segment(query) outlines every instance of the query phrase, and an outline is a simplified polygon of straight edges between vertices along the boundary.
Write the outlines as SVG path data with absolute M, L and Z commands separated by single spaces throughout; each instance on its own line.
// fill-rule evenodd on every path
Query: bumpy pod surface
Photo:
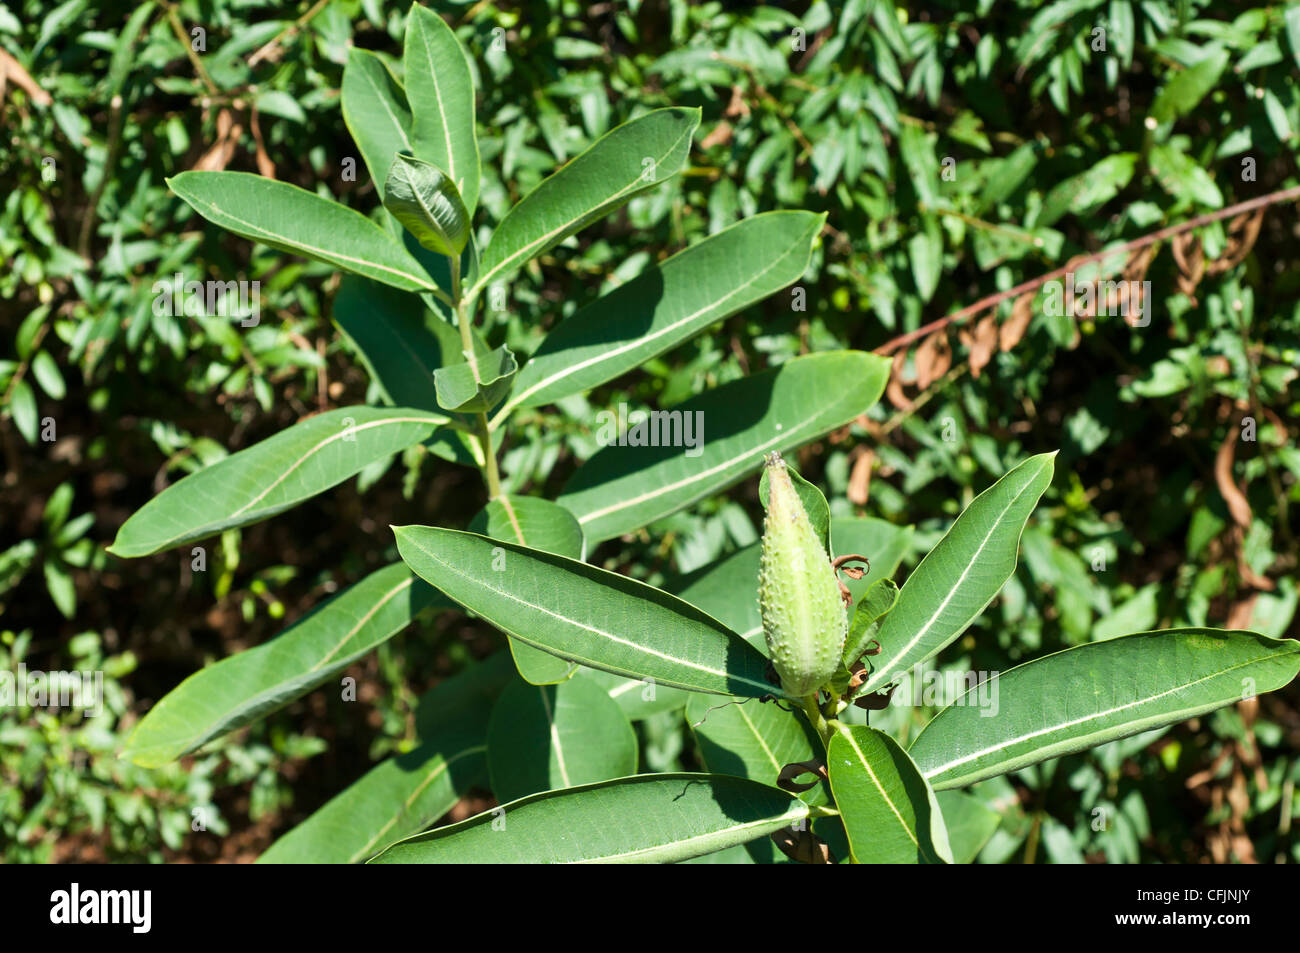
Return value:
M 827 553 L 803 507 L 780 455 L 772 452 L 766 459 L 769 494 L 762 547 L 759 586 L 760 613 L 770 657 L 786 694 L 800 699 L 816 691 L 836 673 L 846 636 L 848 621 L 837 581 Z

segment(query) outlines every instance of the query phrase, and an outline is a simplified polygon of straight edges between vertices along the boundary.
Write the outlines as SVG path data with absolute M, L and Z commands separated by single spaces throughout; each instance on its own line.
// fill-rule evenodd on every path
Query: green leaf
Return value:
M 867 591 L 856 606 L 842 657 L 844 666 L 851 668 L 863 655 L 873 642 L 885 618 L 897 602 L 899 589 L 892 579 L 883 578 L 877 580 Z
M 239 235 L 284 251 L 304 255 L 408 291 L 436 289 L 436 285 L 416 260 L 390 234 L 358 212 L 293 185 L 242 172 L 189 172 L 165 180 L 172 190 L 206 219 Z
M 34 355 L 31 365 L 32 373 L 44 392 L 51 398 L 55 400 L 62 400 L 66 393 L 66 386 L 62 375 L 56 363 L 50 354 L 44 350 L 40 350 Z
M 831 554 L 830 527 L 830 509 L 825 497 L 817 487 L 803 478 L 793 467 L 787 464 L 787 470 L 796 493 L 814 530 L 827 553 Z M 759 482 L 759 500 L 765 511 L 768 509 L 769 491 L 768 469 L 764 467 Z
M 381 58 L 368 50 L 350 46 L 342 80 L 341 105 L 345 124 L 358 146 L 382 203 L 389 170 L 397 153 L 414 149 L 411 139 L 412 118 L 404 92 Z
M 683 709 L 690 698 L 695 697 L 695 693 L 659 685 L 652 679 L 632 679 L 594 668 L 580 667 L 583 676 L 602 686 L 610 697 L 616 702 L 626 718 L 632 721 L 642 720 L 662 712 Z
M 799 279 L 808 264 L 812 244 L 825 218 L 808 212 L 769 212 L 742 221 L 643 271 L 640 275 L 586 306 L 549 333 L 519 376 L 511 406 L 535 406 L 590 389 L 637 368 L 725 318 L 765 298 Z
M 973 863 L 980 852 L 992 837 L 1001 822 L 1000 814 L 985 805 L 979 798 L 961 791 L 947 790 L 937 792 L 936 797 L 944 819 L 954 862 L 960 864 Z
M 776 369 L 725 384 L 647 420 L 642 436 L 678 446 L 618 446 L 612 421 L 602 425 L 601 441 L 608 445 L 579 468 L 558 500 L 577 515 L 589 542 L 605 540 L 640 527 L 724 489 L 759 469 L 766 452 L 787 450 L 805 444 L 856 418 L 878 400 L 889 374 L 889 359 L 862 352 L 838 351 L 811 354 L 788 361 Z M 681 446 L 693 432 L 692 445 Z M 630 442 L 636 433 L 622 435 Z
M 415 154 L 447 172 L 463 200 L 468 216 L 473 214 L 479 193 L 480 161 L 475 119 L 475 100 L 471 74 L 465 51 L 448 25 L 435 13 L 419 5 L 413 5 L 406 26 L 403 61 L 407 93 L 413 119 L 411 138 Z
M 681 600 L 643 583 L 570 559 L 464 532 L 432 527 L 393 527 L 403 560 L 423 579 L 509 635 L 552 654 L 631 678 L 652 677 L 661 685 L 711 693 L 760 696 L 777 691 L 765 678 L 766 664 L 762 654 L 720 623 Z
M 396 563 L 373 573 L 324 602 L 269 643 L 235 654 L 195 672 L 153 706 L 132 732 L 121 755 L 144 767 L 159 767 L 193 751 L 212 740 L 267 716 L 326 682 L 407 626 L 418 613 L 429 607 L 450 608 L 452 603 L 413 575 L 403 563 Z
M 1151 147 L 1149 154 L 1151 171 L 1163 189 L 1175 198 L 1196 202 L 1211 208 L 1220 208 L 1223 204 L 1222 193 L 1208 172 L 1193 159 L 1170 145 L 1164 144 Z
M 551 501 L 536 497 L 504 495 L 493 500 L 471 521 L 468 529 L 472 532 L 573 559 L 582 559 L 584 547 L 581 529 L 570 512 Z M 568 679 L 579 666 L 510 637 L 510 650 L 521 678 L 534 685 L 554 684 Z
M 484 412 L 490 410 L 509 394 L 518 367 L 513 354 L 506 345 L 489 351 L 476 336 L 472 354 L 463 352 L 461 361 L 438 368 L 435 372 L 435 387 L 440 405 L 454 412 Z
M 344 275 L 334 300 L 333 316 L 339 326 L 356 347 L 383 395 L 392 404 L 432 411 L 441 411 L 436 395 L 435 372 L 441 367 L 464 361 L 459 331 L 428 309 L 419 297 L 355 275 Z
M 1025 525 L 1052 478 L 1056 453 L 1034 455 L 1017 466 L 972 501 L 936 546 L 908 576 L 877 637 L 883 653 L 873 659 L 873 672 L 862 688 L 863 693 L 884 688 L 893 678 L 936 654 L 953 641 L 983 612 L 1015 570 L 1020 538 Z
M 1108 155 L 1086 171 L 1063 181 L 1054 186 L 1044 199 L 1042 208 L 1034 222 L 1034 228 L 1049 228 L 1066 214 L 1084 215 L 1113 198 L 1126 186 L 1132 177 L 1139 157 L 1137 153 L 1128 152 Z
M 1188 628 L 1140 633 L 1074 647 L 1007 670 L 972 690 L 935 716 L 911 745 L 910 754 L 936 788 L 954 788 L 1193 717 L 1289 683 L 1300 670 L 1300 641 L 1272 639 L 1249 631 Z M 989 717 L 990 706 L 978 700 L 991 700 L 998 714 Z
M 638 745 L 636 734 L 617 704 L 601 686 L 579 674 L 562 684 L 536 686 L 517 679 L 504 690 L 494 709 L 488 731 L 489 768 L 493 793 L 501 804 L 540 792 L 573 787 L 636 774 Z
M 538 794 L 468 820 L 400 841 L 372 860 L 377 863 L 668 863 L 710 853 L 764 836 L 807 817 L 808 807 L 803 801 L 776 788 L 743 779 L 703 774 L 658 774 L 624 778 L 556 792 Z
M 309 418 L 253 446 L 226 457 L 167 488 L 132 515 L 120 529 L 109 551 L 121 557 L 143 556 L 272 516 L 341 482 L 376 461 L 422 441 L 447 420 L 445 416 L 407 408 L 386 409 L 354 405 Z
M 428 826 L 449 811 L 469 790 L 487 781 L 486 736 L 493 701 L 514 673 L 507 653 L 501 652 L 441 682 L 419 699 L 416 722 L 419 744 L 413 751 L 385 760 L 274 843 L 257 863 L 355 863 L 364 861 L 391 844 Z
M 829 743 L 826 762 L 834 795 L 850 844 L 853 863 L 952 863 L 952 859 L 944 819 L 934 792 L 906 752 L 890 736 L 870 727 L 841 725 Z
M 67 568 L 59 558 L 51 556 L 44 560 L 43 569 L 47 590 L 56 607 L 65 618 L 73 618 L 76 607 L 76 596 L 75 585 Z
M 686 719 L 696 737 L 705 766 L 713 773 L 746 778 L 776 786 L 782 768 L 788 764 L 822 758 L 822 747 L 815 733 L 804 718 L 770 703 L 747 702 L 738 704 L 693 693 L 686 706 Z M 828 791 L 820 784 L 799 795 L 808 803 L 819 804 L 828 801 Z
M 33 444 L 37 438 L 38 420 L 38 409 L 33 390 L 26 381 L 20 380 L 10 385 L 9 411 L 16 427 L 27 443 Z
M 463 252 L 470 235 L 469 214 L 456 187 L 446 173 L 432 163 L 399 153 L 391 164 L 384 192 L 384 205 L 423 247 L 438 254 L 456 258 Z
M 471 297 L 494 282 L 504 280 L 527 261 L 677 173 L 688 157 L 691 137 L 700 120 L 700 109 L 669 108 L 655 110 L 612 130 L 538 186 L 509 212 L 494 234 L 483 256 L 480 276 L 471 292 Z
M 1284 14 L 1287 39 L 1297 66 L 1300 66 L 1300 4 L 1294 3 L 1288 4 Z
M 1159 91 L 1152 103 L 1149 116 L 1157 125 L 1162 125 L 1191 112 L 1217 84 L 1230 59 L 1230 55 L 1227 50 L 1219 49 L 1207 55 L 1190 66 L 1174 74 Z

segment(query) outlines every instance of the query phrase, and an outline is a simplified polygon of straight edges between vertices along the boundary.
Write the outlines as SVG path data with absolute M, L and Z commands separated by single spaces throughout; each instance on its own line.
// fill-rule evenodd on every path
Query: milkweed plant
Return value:
M 166 765 L 326 684 L 425 612 L 463 608 L 505 633 L 507 647 L 439 684 L 419 702 L 419 746 L 381 763 L 272 845 L 262 862 L 664 862 L 697 858 L 877 863 L 970 862 L 993 833 L 999 815 L 962 789 L 994 776 L 1201 714 L 1289 683 L 1300 668 L 1300 644 L 1247 631 L 1192 628 L 1142 632 L 1076 646 L 989 676 L 949 703 L 906 746 L 870 722 L 901 678 L 951 645 L 988 606 L 1015 569 L 1021 533 L 1053 476 L 1054 452 L 1030 456 L 973 499 L 899 587 L 892 579 L 901 559 L 898 527 L 872 518 L 832 518 L 826 498 L 781 457 L 857 419 L 879 400 L 891 372 L 889 359 L 853 350 L 812 353 L 717 387 L 642 421 L 581 464 L 554 500 L 503 491 L 497 456 L 520 411 L 582 393 L 630 372 L 801 278 L 824 220 L 809 211 L 777 211 L 751 216 L 653 265 L 591 301 L 550 331 L 527 359 L 485 340 L 507 283 L 522 266 L 684 169 L 700 110 L 656 108 L 612 130 L 533 189 L 492 228 L 474 221 L 481 176 L 472 76 L 465 50 L 439 16 L 415 5 L 407 21 L 400 82 L 377 54 L 351 48 L 342 84 L 342 110 L 384 208 L 370 217 L 315 193 L 252 173 L 193 171 L 169 179 L 170 188 L 204 218 L 244 238 L 331 264 L 344 272 L 332 315 L 366 363 L 382 402 L 325 411 L 177 481 L 123 523 L 110 551 L 131 558 L 179 548 L 278 514 L 413 446 L 481 471 L 489 501 L 467 527 L 394 526 L 399 559 L 336 594 L 271 641 L 198 670 L 158 702 L 134 729 L 123 754 L 142 766 Z M 667 591 L 587 563 L 590 551 L 761 472 L 758 491 L 767 515 L 762 539 Z M 698 741 L 703 773 L 639 773 L 636 721 L 679 711 Z M 499 805 L 459 823 L 432 827 L 471 787 L 489 788 Z

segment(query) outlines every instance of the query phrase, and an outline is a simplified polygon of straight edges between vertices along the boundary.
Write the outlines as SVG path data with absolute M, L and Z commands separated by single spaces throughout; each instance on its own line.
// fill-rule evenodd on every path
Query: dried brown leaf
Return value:
M 874 451 L 864 447 L 860 447 L 850 473 L 847 490 L 847 497 L 850 502 L 858 506 L 863 506 L 868 502 L 871 477 L 875 459 Z
M 918 347 L 914 356 L 914 364 L 918 389 L 923 391 L 929 388 L 932 383 L 942 377 L 950 369 L 952 362 L 952 354 L 946 331 L 941 328 L 924 339 Z
M 969 351 L 968 359 L 973 378 L 978 379 L 983 368 L 988 365 L 999 344 L 999 330 L 995 313 L 990 312 L 975 325 L 973 331 L 963 330 L 961 335 L 962 341 Z
M 1023 338 L 1032 320 L 1035 292 L 1029 292 L 1017 298 L 1014 302 L 1010 316 L 1001 325 L 999 329 L 999 347 L 1002 352 L 1007 352 L 1014 348 Z
M 911 410 L 913 403 L 905 394 L 903 388 L 903 376 L 905 368 L 906 351 L 900 348 L 894 355 L 889 382 L 886 387 L 886 395 L 895 408 L 905 412 Z

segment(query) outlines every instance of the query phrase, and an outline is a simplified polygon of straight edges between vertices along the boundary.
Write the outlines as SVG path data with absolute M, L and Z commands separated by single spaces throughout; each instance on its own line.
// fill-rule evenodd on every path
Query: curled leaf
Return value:
M 384 205 L 419 242 L 426 249 L 447 256 L 460 256 L 468 242 L 470 226 L 469 214 L 455 185 L 447 174 L 433 164 L 403 153 L 397 153 L 389 170 L 384 191 Z

